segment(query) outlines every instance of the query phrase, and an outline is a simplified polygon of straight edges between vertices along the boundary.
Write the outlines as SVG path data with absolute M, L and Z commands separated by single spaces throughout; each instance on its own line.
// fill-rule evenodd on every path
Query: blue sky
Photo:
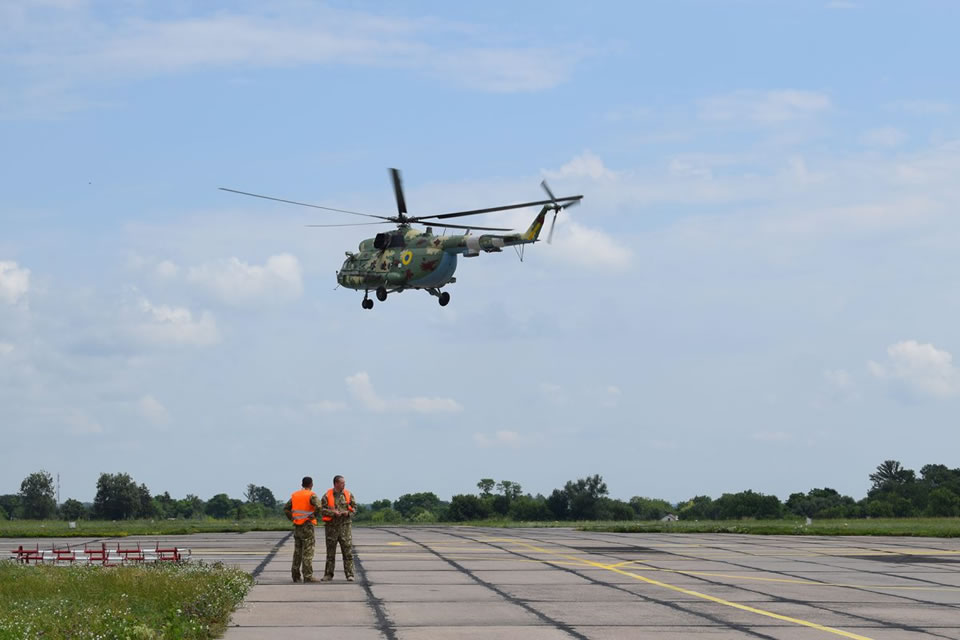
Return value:
M 62 498 L 92 499 L 98 473 L 125 471 L 157 492 L 240 495 L 249 482 L 286 494 L 305 473 L 322 479 L 341 472 L 362 501 L 430 489 L 443 496 L 472 491 L 481 476 L 519 481 L 526 491 L 546 493 L 570 479 L 600 472 L 616 498 L 643 495 L 676 500 L 750 488 L 780 496 L 825 486 L 862 498 L 875 465 L 891 457 L 914 469 L 930 462 L 956 467 L 960 298 L 955 290 L 959 244 L 960 86 L 955 81 L 955 3 L 831 2 L 491 3 L 272 3 L 13 1 L 0 7 L 0 166 L 4 196 L 0 205 L 0 492 L 16 492 L 23 477 L 41 467 L 62 476 Z M 346 217 L 224 193 L 221 186 L 384 215 L 395 210 L 386 167 L 402 168 L 410 213 L 425 214 L 538 199 L 544 177 L 558 194 L 584 193 L 583 204 L 559 217 L 554 244 L 530 247 L 522 264 L 510 252 L 461 261 L 447 308 L 413 291 L 363 311 L 358 293 L 335 289 L 334 271 L 372 228 L 306 229 L 304 224 L 350 222 Z M 536 210 L 490 215 L 477 224 L 525 228 Z

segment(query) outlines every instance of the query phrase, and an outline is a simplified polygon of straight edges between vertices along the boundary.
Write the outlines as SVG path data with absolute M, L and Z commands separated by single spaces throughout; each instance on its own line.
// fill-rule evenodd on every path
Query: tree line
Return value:
M 381 524 L 398 523 L 464 522 L 482 520 L 549 521 L 609 520 L 658 520 L 672 514 L 682 520 L 714 520 L 803 518 L 960 517 L 960 468 L 952 469 L 940 464 L 923 465 L 918 474 L 894 460 L 885 460 L 869 477 L 872 485 L 864 499 L 857 500 L 826 487 L 791 494 L 786 501 L 751 490 L 723 494 L 716 499 L 702 494 L 676 504 L 663 499 L 635 496 L 628 501 L 612 498 L 600 474 L 569 481 L 548 495 L 524 493 L 519 482 L 481 478 L 475 494 L 459 494 L 444 502 L 433 492 L 407 493 L 392 501 L 386 498 L 361 506 L 355 520 Z M 248 484 L 242 501 L 222 493 L 205 500 L 190 494 L 178 500 L 165 493 L 153 496 L 144 484 L 138 484 L 126 473 L 100 474 L 94 503 L 87 504 L 71 499 L 56 505 L 52 475 L 42 470 L 25 477 L 18 494 L 0 495 L 0 518 L 63 519 L 85 519 L 178 518 L 256 519 L 281 516 L 281 505 L 269 488 Z

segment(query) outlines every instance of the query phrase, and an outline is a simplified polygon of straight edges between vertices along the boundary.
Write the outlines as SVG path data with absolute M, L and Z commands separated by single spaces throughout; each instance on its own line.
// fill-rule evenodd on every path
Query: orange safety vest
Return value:
M 297 525 L 301 525 L 309 521 L 314 525 L 318 525 L 314 514 L 315 510 L 314 506 L 310 504 L 310 499 L 315 493 L 310 489 L 303 489 L 293 493 L 291 496 L 293 522 Z
M 336 506 L 334 495 L 334 489 L 332 488 L 326 492 L 327 507 L 335 510 Z M 344 488 L 343 494 L 349 510 L 351 513 L 355 511 L 354 507 L 350 506 L 351 496 L 350 492 Z M 334 517 L 327 515 L 322 515 L 322 521 L 327 522 L 332 521 Z

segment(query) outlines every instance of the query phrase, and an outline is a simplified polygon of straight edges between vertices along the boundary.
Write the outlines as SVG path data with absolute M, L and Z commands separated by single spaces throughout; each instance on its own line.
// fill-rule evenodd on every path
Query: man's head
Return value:
M 342 492 L 345 486 L 345 481 L 344 477 L 340 475 L 336 475 L 333 479 L 333 485 L 336 492 Z
M 302 480 L 302 487 L 306 489 L 309 489 L 313 487 L 313 482 L 312 477 L 308 476 L 304 476 Z

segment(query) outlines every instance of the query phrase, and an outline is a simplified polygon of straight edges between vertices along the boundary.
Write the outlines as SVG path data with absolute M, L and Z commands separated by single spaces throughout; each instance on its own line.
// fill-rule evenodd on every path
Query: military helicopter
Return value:
M 545 181 L 540 182 L 550 199 L 531 202 L 423 216 L 408 216 L 399 169 L 390 168 L 398 212 L 397 216 L 382 216 L 305 203 L 221 187 L 225 191 L 328 211 L 379 219 L 383 221 L 340 224 L 311 224 L 307 227 L 337 227 L 388 224 L 397 224 L 395 230 L 380 233 L 361 242 L 357 252 L 346 251 L 346 258 L 336 277 L 340 286 L 364 292 L 362 308 L 370 310 L 375 305 L 369 295 L 372 290 L 379 301 L 384 302 L 390 293 L 399 293 L 409 289 L 423 290 L 438 298 L 439 304 L 444 307 L 450 302 L 450 293 L 441 289 L 456 281 L 457 256 L 476 257 L 482 252 L 501 252 L 504 247 L 518 247 L 522 258 L 523 245 L 537 242 L 547 214 L 552 211 L 553 217 L 547 241 L 551 242 L 557 215 L 563 210 L 579 203 L 583 195 L 556 198 Z M 472 235 L 471 231 L 512 231 L 507 228 L 469 226 L 440 222 L 447 219 L 528 207 L 543 206 L 525 233 Z M 434 235 L 433 227 L 467 230 L 463 235 Z M 427 228 L 423 231 L 412 228 L 412 224 L 422 224 Z

